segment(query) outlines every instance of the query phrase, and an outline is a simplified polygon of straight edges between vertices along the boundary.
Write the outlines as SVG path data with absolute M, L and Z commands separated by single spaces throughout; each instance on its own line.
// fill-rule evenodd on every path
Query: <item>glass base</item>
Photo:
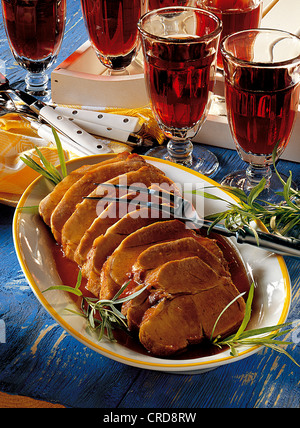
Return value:
M 30 94 L 31 95 L 32 95 L 39 100 L 45 103 L 50 103 L 51 101 L 51 89 L 48 89 L 40 91 L 32 91 L 28 90 L 26 86 L 26 82 L 23 80 L 18 80 L 20 81 L 13 82 L 11 85 L 12 89 L 16 89 L 21 90 Z
M 113 56 L 105 55 L 104 55 L 96 49 L 95 50 L 97 56 L 101 63 L 106 67 L 111 70 L 112 70 L 112 73 L 120 71 L 121 72 L 127 68 L 132 62 L 135 58 L 137 51 L 137 47 L 134 47 L 133 50 L 128 53 L 124 55 Z
M 282 201 L 283 197 L 276 192 L 283 192 L 283 185 L 278 177 L 275 173 L 272 173 L 269 181 L 269 186 L 264 189 L 257 199 L 271 203 L 278 203 Z M 221 182 L 221 185 L 236 187 L 244 191 L 248 195 L 253 187 L 249 184 L 248 176 L 246 170 L 238 170 L 240 171 L 235 171 L 225 176 Z M 285 182 L 288 177 L 280 173 L 280 175 Z M 292 182 L 292 188 L 297 190 L 297 185 Z
M 166 160 L 181 165 L 188 167 L 206 176 L 211 176 L 218 170 L 219 164 L 217 157 L 210 151 L 205 149 L 200 146 L 194 147 L 191 158 L 187 161 L 177 160 L 171 157 L 166 146 L 160 146 L 149 149 L 146 154 L 146 155 Z

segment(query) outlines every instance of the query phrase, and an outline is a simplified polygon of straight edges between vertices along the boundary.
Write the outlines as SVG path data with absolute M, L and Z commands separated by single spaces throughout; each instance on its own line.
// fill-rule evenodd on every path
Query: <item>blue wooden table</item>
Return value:
M 73 408 L 83 407 L 90 408 L 118 409 L 128 413 L 130 409 L 145 409 L 146 413 L 152 408 L 159 413 L 163 409 L 170 411 L 177 409 L 224 408 L 298 408 L 300 401 L 299 381 L 300 369 L 285 356 L 265 349 L 246 359 L 200 375 L 176 375 L 138 369 L 111 360 L 98 354 L 84 346 L 64 331 L 51 317 L 37 300 L 26 281 L 16 257 L 12 237 L 12 223 L 14 208 L 0 204 L 0 318 L 1 328 L 5 327 L 5 340 L 0 340 L 0 407 L 7 404 L 7 397 L 24 396 Z M 88 38 L 83 24 L 79 0 L 68 0 L 68 12 L 66 32 L 58 62 L 64 59 Z M 288 320 L 299 320 L 300 298 L 300 261 L 286 256 L 285 259 L 292 283 L 292 302 Z M 219 157 L 220 167 L 214 179 L 218 181 L 231 170 L 246 167 L 234 151 L 212 147 L 212 151 Z M 12 83 L 25 75 L 12 59 L 1 22 L 0 37 L 0 58 L 6 62 L 6 74 Z M 291 169 L 295 181 L 300 187 L 300 164 L 279 160 L 278 167 L 281 172 L 286 173 Z M 289 347 L 289 351 L 299 362 L 300 358 L 299 346 L 300 334 L 293 334 L 294 344 Z

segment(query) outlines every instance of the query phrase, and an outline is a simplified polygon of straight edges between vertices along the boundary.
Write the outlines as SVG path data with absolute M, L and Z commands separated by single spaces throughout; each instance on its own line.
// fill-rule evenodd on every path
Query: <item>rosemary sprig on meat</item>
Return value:
M 285 341 L 276 339 L 294 330 L 296 328 L 290 328 L 283 330 L 281 330 L 295 323 L 290 322 L 251 330 L 245 330 L 251 318 L 251 310 L 254 293 L 254 284 L 251 285 L 246 303 L 245 316 L 237 332 L 229 337 L 223 338 L 217 336 L 214 340 L 212 339 L 215 328 L 222 315 L 227 309 L 237 298 L 243 295 L 239 295 L 229 303 L 223 310 L 215 322 L 211 336 L 211 340 L 212 344 L 220 348 L 227 346 L 230 348 L 230 354 L 233 356 L 238 356 L 238 353 L 241 346 L 264 346 L 276 351 L 284 354 L 293 361 L 296 365 L 300 367 L 300 364 L 284 349 L 281 347 L 293 344 L 293 342 Z
M 83 297 L 82 306 L 82 310 L 85 317 L 88 321 L 90 327 L 95 331 L 99 331 L 98 339 L 100 342 L 104 335 L 111 341 L 115 341 L 113 330 L 117 328 L 128 332 L 128 328 L 126 316 L 122 314 L 120 310 L 123 303 L 133 299 L 143 292 L 147 286 L 142 288 L 136 292 L 121 298 L 120 297 L 130 283 L 130 281 L 123 285 L 111 300 L 105 299 L 99 300 L 96 298 L 91 298 Z
M 51 290 L 60 290 L 69 292 L 82 297 L 81 313 L 67 308 L 68 311 L 84 317 L 87 321 L 90 328 L 99 333 L 98 338 L 100 342 L 104 336 L 110 341 L 116 341 L 113 334 L 113 329 L 121 329 L 129 333 L 126 316 L 121 313 L 121 306 L 123 303 L 133 299 L 143 292 L 147 287 L 146 285 L 137 291 L 122 298 L 119 298 L 129 285 L 130 281 L 126 282 L 120 289 L 112 299 L 105 299 L 89 298 L 84 296 L 79 288 L 81 284 L 81 272 L 79 272 L 75 287 L 60 285 L 50 287 L 43 292 Z M 219 320 L 230 305 L 245 293 L 240 294 L 227 305 L 216 319 L 210 338 L 211 344 L 220 348 L 230 346 L 231 356 L 237 356 L 241 346 L 264 346 L 284 354 L 288 357 L 298 366 L 300 366 L 295 360 L 282 346 L 290 345 L 294 343 L 275 339 L 293 330 L 293 328 L 281 330 L 295 323 L 290 322 L 251 330 L 245 330 L 251 318 L 251 310 L 254 293 L 254 283 L 250 288 L 247 300 L 244 318 L 237 332 L 229 337 L 223 338 L 219 336 L 213 339 L 214 331 Z
M 147 286 L 143 287 L 137 291 L 125 297 L 119 298 L 129 285 L 130 281 L 126 282 L 115 295 L 112 299 L 102 299 L 92 298 L 84 296 L 80 289 L 81 282 L 82 278 L 81 271 L 79 271 L 75 287 L 60 285 L 49 287 L 44 292 L 52 290 L 62 290 L 76 295 L 82 297 L 81 308 L 81 312 L 74 311 L 70 309 L 67 310 L 76 314 L 85 317 L 91 329 L 99 332 L 98 340 L 100 341 L 105 336 L 111 341 L 115 341 L 113 333 L 113 329 L 120 329 L 128 331 L 127 319 L 120 311 L 121 306 L 123 303 L 133 299 L 143 292 Z

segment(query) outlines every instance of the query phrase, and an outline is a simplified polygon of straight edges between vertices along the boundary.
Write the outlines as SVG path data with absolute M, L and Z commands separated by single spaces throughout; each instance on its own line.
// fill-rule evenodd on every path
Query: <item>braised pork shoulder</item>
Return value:
M 85 197 L 107 195 L 108 190 L 104 183 L 119 184 L 124 182 L 128 185 L 139 183 L 149 188 L 167 185 L 172 193 L 178 193 L 176 185 L 158 168 L 152 165 L 139 155 L 124 152 L 106 161 L 93 165 L 85 165 L 68 174 L 39 204 L 39 213 L 68 258 L 78 265 L 87 281 L 86 288 L 100 299 L 111 299 L 125 283 L 129 284 L 124 293 L 131 294 L 145 287 L 142 293 L 122 305 L 122 312 L 127 318 L 128 328 L 137 334 L 142 345 L 153 355 L 161 357 L 168 357 L 184 350 L 190 345 L 200 343 L 211 336 L 215 322 L 221 312 L 239 293 L 232 281 L 228 264 L 216 240 L 202 236 L 194 230 L 187 228 L 185 223 L 171 217 L 165 218 L 161 213 L 134 205 L 130 206 L 131 192 L 122 196 L 128 200 L 127 211 L 122 210 L 123 204 L 112 201 L 102 203 L 95 199 Z M 225 336 L 235 331 L 241 323 L 245 313 L 245 302 L 241 296 L 224 312 L 218 323 L 213 336 Z

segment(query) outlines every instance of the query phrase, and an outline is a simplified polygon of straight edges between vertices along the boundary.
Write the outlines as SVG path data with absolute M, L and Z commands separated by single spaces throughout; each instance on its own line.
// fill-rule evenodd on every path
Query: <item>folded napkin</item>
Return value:
M 57 152 L 55 148 L 51 148 L 49 144 L 42 139 L 38 137 L 36 133 L 31 128 L 29 123 L 17 114 L 13 113 L 0 117 L 0 197 L 3 202 L 16 202 L 22 194 L 26 188 L 38 175 L 35 171 L 25 165 L 19 157 L 25 154 L 34 157 L 34 160 L 38 161 L 34 148 L 35 146 L 39 147 L 42 152 L 47 159 L 54 164 L 59 164 Z M 66 152 L 66 159 L 69 159 L 69 154 Z
M 56 148 L 39 137 L 35 131 L 31 129 L 30 123 L 17 114 L 11 113 L 4 116 L 0 117 L 0 202 L 11 205 L 15 205 L 24 191 L 28 186 L 39 174 L 24 164 L 20 158 L 26 154 L 34 158 L 34 160 L 41 163 L 35 151 L 35 147 L 39 148 L 48 161 L 56 165 L 60 164 Z M 143 131 L 144 137 L 148 137 L 155 138 L 162 145 L 164 138 L 155 121 L 149 108 L 135 110 L 113 109 L 106 109 L 104 110 L 111 113 L 126 114 L 141 118 L 146 125 Z M 125 150 L 132 151 L 132 148 L 125 144 L 111 141 L 109 144 L 111 148 L 115 153 L 119 153 Z M 68 160 L 77 156 L 65 150 L 65 158 Z

